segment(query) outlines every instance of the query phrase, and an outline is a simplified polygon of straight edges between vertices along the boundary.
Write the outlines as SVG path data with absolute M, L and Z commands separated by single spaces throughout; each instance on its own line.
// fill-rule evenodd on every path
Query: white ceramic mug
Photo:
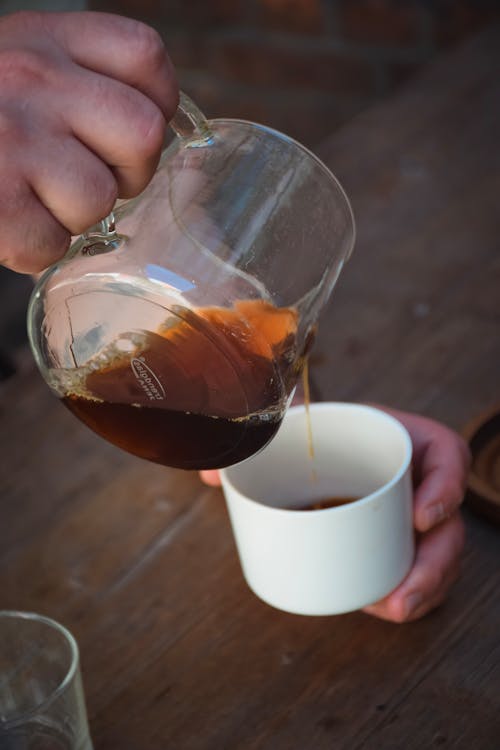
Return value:
M 258 455 L 221 471 L 222 484 L 244 575 L 250 588 L 265 602 L 284 611 L 307 615 L 331 615 L 355 610 L 379 600 L 396 587 L 408 573 L 414 557 L 414 537 L 412 520 L 411 441 L 407 431 L 396 419 L 373 407 L 344 403 L 317 403 L 310 407 L 314 459 L 309 456 L 305 407 L 290 408 L 275 439 Z M 341 506 L 317 510 L 296 510 L 328 497 L 352 497 L 360 499 Z

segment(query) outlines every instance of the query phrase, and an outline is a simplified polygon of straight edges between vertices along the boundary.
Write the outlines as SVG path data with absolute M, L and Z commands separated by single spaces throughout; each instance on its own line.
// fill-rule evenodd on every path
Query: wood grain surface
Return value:
M 40 611 L 70 627 L 80 644 L 89 717 L 96 750 L 322 750 L 421 750 L 440 746 L 457 750 L 494 750 L 500 746 L 500 665 L 499 530 L 477 517 L 467 516 L 468 539 L 462 575 L 445 606 L 418 622 L 400 627 L 357 613 L 335 617 L 308 618 L 281 613 L 258 601 L 243 582 L 221 493 L 202 485 L 196 474 L 164 469 L 119 452 L 79 424 L 52 396 L 30 363 L 20 373 L 0 384 L 0 607 Z M 457 428 L 499 397 L 499 231 L 500 33 L 494 29 L 438 63 L 400 95 L 361 116 L 327 142 L 321 153 L 351 196 L 358 223 L 358 242 L 322 323 L 314 357 L 314 377 L 325 399 L 370 399 L 432 415 Z

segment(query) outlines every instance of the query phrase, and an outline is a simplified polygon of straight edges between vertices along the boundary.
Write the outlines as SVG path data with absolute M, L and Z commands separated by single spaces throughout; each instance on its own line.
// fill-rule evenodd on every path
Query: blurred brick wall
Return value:
M 90 0 L 89 8 L 125 14 L 149 22 L 162 34 L 178 72 L 180 84 L 209 116 L 229 116 L 256 120 L 287 132 L 312 147 L 355 114 L 405 81 L 440 50 L 462 39 L 499 17 L 499 0 L 412 0 L 406 1 L 384 0 Z

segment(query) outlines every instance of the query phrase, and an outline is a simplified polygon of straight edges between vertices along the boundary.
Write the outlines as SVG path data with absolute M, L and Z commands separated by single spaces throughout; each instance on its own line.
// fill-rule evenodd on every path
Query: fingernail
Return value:
M 407 619 L 421 604 L 423 600 L 423 595 L 419 592 L 414 592 L 405 597 L 404 608 L 404 615 Z
M 425 514 L 424 516 L 427 528 L 431 528 L 441 522 L 445 517 L 445 511 L 444 507 L 442 503 L 437 503 L 426 510 Z

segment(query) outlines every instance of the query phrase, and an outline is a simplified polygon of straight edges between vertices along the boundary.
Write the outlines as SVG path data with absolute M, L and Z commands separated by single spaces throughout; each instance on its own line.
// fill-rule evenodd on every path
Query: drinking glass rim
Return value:
M 0 719 L 0 731 L 2 728 L 10 728 L 37 714 L 41 711 L 46 708 L 58 698 L 72 681 L 77 671 L 79 662 L 79 650 L 76 640 L 69 630 L 58 622 L 51 618 L 34 612 L 27 612 L 16 610 L 0 610 L 0 623 L 9 618 L 13 620 L 18 619 L 41 623 L 48 626 L 59 633 L 70 646 L 71 659 L 69 667 L 64 677 L 54 690 L 43 700 L 34 707 L 11 719 L 4 720 Z

